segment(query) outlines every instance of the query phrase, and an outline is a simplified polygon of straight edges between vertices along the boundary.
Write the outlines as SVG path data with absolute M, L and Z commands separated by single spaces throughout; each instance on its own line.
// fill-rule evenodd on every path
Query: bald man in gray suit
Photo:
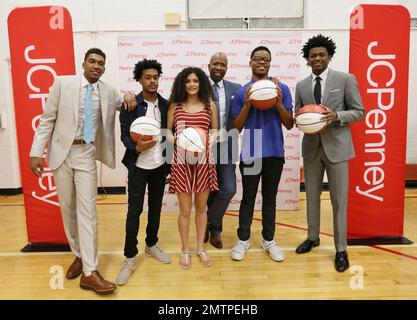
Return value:
M 343 272 L 349 268 L 349 262 L 347 252 L 347 213 L 348 181 L 349 175 L 347 162 L 355 156 L 354 148 L 349 127 L 350 123 L 361 120 L 364 116 L 364 109 L 355 77 L 351 74 L 335 71 L 328 68 L 329 63 L 334 55 L 336 47 L 334 42 L 329 38 L 319 34 L 309 39 L 303 47 L 303 57 L 307 60 L 307 64 L 312 68 L 312 74 L 303 80 L 297 83 L 295 97 L 295 110 L 297 111 L 305 105 L 312 104 L 321 104 L 328 110 L 322 115 L 327 123 L 325 131 L 319 134 L 305 134 L 302 143 L 302 151 L 307 202 L 308 238 L 296 248 L 296 252 L 300 254 L 308 252 L 314 247 L 318 246 L 320 242 L 319 236 L 320 230 L 320 198 L 324 173 L 326 171 L 333 210 L 334 240 L 336 249 L 335 267 L 338 272 Z

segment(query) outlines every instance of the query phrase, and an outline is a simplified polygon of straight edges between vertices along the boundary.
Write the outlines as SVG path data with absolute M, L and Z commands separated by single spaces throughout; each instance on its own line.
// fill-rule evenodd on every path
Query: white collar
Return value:
M 223 79 L 218 82 L 217 83 L 219 87 L 219 88 L 223 88 L 224 86 L 224 84 Z M 212 88 L 215 83 L 210 77 L 209 79 L 211 86 Z
M 155 103 L 153 103 L 145 99 L 142 99 L 149 105 L 147 106 L 151 105 L 155 107 L 156 109 L 158 106 L 158 97 L 155 101 Z
M 322 73 L 317 76 L 313 73 L 312 74 L 312 78 L 313 82 L 317 77 L 320 77 L 323 81 L 323 83 L 326 79 L 328 75 L 330 69 L 327 67 Z
M 86 79 L 84 75 L 82 75 L 81 80 L 81 88 L 83 88 L 89 84 L 90 84 L 87 79 Z M 97 93 L 98 87 L 98 81 L 92 84 L 92 85 L 94 89 L 94 91 L 96 91 Z

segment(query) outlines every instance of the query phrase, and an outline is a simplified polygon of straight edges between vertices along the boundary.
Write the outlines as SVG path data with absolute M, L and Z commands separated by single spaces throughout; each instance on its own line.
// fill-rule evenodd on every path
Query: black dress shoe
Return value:
M 213 246 L 219 249 L 221 249 L 223 245 L 220 234 L 215 234 L 211 233 L 209 241 Z
M 349 268 L 349 263 L 348 256 L 346 251 L 341 251 L 343 252 L 337 252 L 335 258 L 335 267 L 338 272 L 343 272 Z
M 319 237 L 317 240 L 313 241 L 312 241 L 308 239 L 306 240 L 302 243 L 296 248 L 296 253 L 300 254 L 309 252 L 312 248 L 312 247 L 316 247 L 319 246 L 320 242 L 320 241 Z
M 209 224 L 207 224 L 204 238 L 204 243 L 206 243 L 209 239 L 210 230 L 209 229 Z

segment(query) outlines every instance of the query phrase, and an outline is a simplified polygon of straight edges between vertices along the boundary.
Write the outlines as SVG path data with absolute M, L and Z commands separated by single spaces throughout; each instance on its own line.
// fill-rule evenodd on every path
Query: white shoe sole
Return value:
M 116 285 L 123 285 L 127 284 L 130 279 L 132 276 L 134 271 L 137 267 L 136 265 L 132 270 L 131 274 L 130 275 L 126 281 L 118 281 L 116 278 Z
M 164 261 L 160 260 L 153 255 L 148 253 L 145 253 L 146 256 L 152 257 L 158 261 L 164 264 L 169 264 L 173 261 L 170 260 L 168 261 Z
M 274 258 L 270 255 L 269 255 L 272 260 L 276 262 L 282 262 L 286 259 L 285 258 L 279 259 Z
M 244 260 L 245 256 L 246 255 L 241 256 L 231 255 L 232 260 L 236 261 L 240 261 Z
M 278 262 L 283 262 L 285 259 L 285 257 L 284 257 L 280 259 L 275 258 L 272 256 L 271 255 L 267 249 L 261 244 L 261 248 L 266 252 L 273 261 Z

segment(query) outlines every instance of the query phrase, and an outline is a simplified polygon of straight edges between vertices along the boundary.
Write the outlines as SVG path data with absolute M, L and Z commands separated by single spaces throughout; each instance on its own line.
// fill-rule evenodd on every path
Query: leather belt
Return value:
M 76 139 L 73 141 L 73 145 L 81 145 L 88 144 L 82 139 Z

